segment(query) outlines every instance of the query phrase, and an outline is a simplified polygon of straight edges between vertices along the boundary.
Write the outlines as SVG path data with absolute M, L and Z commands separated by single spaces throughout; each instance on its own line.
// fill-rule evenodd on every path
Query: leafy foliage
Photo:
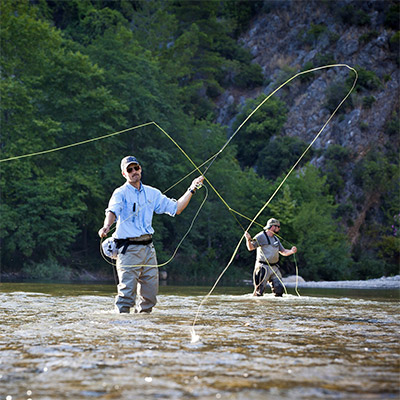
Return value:
M 340 230 L 334 220 L 335 207 L 333 197 L 328 194 L 328 187 L 326 183 L 326 177 L 320 177 L 316 168 L 309 166 L 303 170 L 303 175 L 291 180 L 290 184 L 292 193 L 297 202 L 296 212 L 293 223 L 293 229 L 297 234 L 297 245 L 300 250 L 298 256 L 302 275 L 307 279 L 342 279 L 349 276 L 348 268 L 351 264 L 350 249 L 345 236 Z
M 238 0 L 232 1 L 228 0 L 223 2 L 224 10 L 228 17 L 229 16 L 234 23 L 235 28 L 234 32 L 236 37 L 246 29 L 249 25 L 249 21 L 261 10 L 264 5 L 264 2 L 259 0 L 248 1 L 244 0 Z
M 398 2 L 393 2 L 393 3 L 386 12 L 385 15 L 385 26 L 392 29 L 397 30 L 399 29 L 400 23 L 400 6 Z
M 351 86 L 345 83 L 340 82 L 338 83 L 334 83 L 330 85 L 327 89 L 326 96 L 326 101 L 325 106 L 331 113 L 334 112 L 341 102 L 346 94 L 349 92 Z M 345 103 L 338 109 L 338 113 L 345 113 L 349 109 L 353 107 L 352 97 L 349 97 Z
M 383 191 L 388 188 L 392 179 L 396 174 L 396 166 L 389 162 L 387 158 L 383 157 L 382 153 L 376 150 L 373 150 L 367 154 L 367 156 L 360 161 L 356 166 L 354 170 L 354 176 L 356 184 L 363 187 L 366 191 L 377 190 Z
M 265 83 L 261 68 L 248 50 L 239 45 L 237 38 L 259 10 L 274 6 L 260 1 L 96 1 L 53 1 L 3 0 L 0 22 L 2 80 L 0 109 L 1 159 L 62 147 L 62 150 L 0 163 L 0 236 L 2 272 L 21 272 L 24 277 L 44 279 L 72 279 L 81 267 L 111 274 L 109 266 L 100 259 L 97 231 L 102 223 L 108 199 L 114 188 L 125 182 L 118 168 L 120 159 L 127 154 L 136 154 L 143 166 L 143 182 L 164 190 L 169 197 L 180 198 L 197 171 L 176 185 L 172 185 L 195 168 L 174 143 L 179 145 L 197 166 L 210 159 L 224 146 L 231 131 L 214 123 L 215 101 L 227 87 L 254 89 Z M 271 98 L 248 121 L 207 171 L 209 197 L 174 260 L 167 267 L 171 277 L 177 281 L 206 282 L 222 270 L 250 221 L 270 198 L 286 173 L 304 151 L 307 145 L 296 138 L 281 135 L 288 108 L 282 100 Z M 398 189 L 395 154 L 389 160 L 377 151 L 356 165 L 355 182 L 365 191 L 382 190 L 383 204 L 380 216 L 387 229 L 375 225 L 366 235 L 381 234 L 375 250 L 382 262 L 366 263 L 362 255 L 353 252 L 355 264 L 351 265 L 348 242 L 338 223 L 341 211 L 334 203 L 334 193 L 343 187 L 344 168 L 349 156 L 347 149 L 331 146 L 326 153 L 326 176 L 314 167 L 303 164 L 313 156 L 311 151 L 250 229 L 254 235 L 271 215 L 281 219 L 286 246 L 297 244 L 300 273 L 307 279 L 335 279 L 384 272 L 395 273 L 393 266 L 398 260 L 398 238 L 389 227 L 398 226 L 393 216 L 397 214 Z M 155 239 L 160 263 L 168 259 L 190 226 L 207 189 L 201 189 L 181 216 L 173 219 L 163 215 L 154 219 Z M 226 279 L 233 281 L 251 277 L 255 257 L 242 245 Z M 380 88 L 381 82 L 373 72 L 357 67 L 360 75 L 358 90 L 362 93 Z M 261 96 L 246 103 L 232 127 L 234 132 L 266 97 Z M 348 90 L 348 84 L 328 89 L 326 106 L 335 108 Z M 325 25 L 313 25 L 304 35 L 304 40 L 310 44 L 330 34 Z M 315 54 L 306 69 L 333 62 L 332 53 Z M 385 132 L 395 139 L 398 129 L 398 114 L 394 115 Z M 282 67 L 280 79 L 294 75 L 293 67 Z M 365 16 L 352 10 L 352 23 L 359 24 Z M 286 270 L 293 273 L 293 263 L 291 257 L 283 259 Z M 163 132 L 153 124 L 135 129 L 129 128 L 153 121 L 163 128 Z M 98 141 L 93 139 L 113 132 L 121 133 Z M 364 106 L 369 107 L 374 99 L 365 95 Z M 67 147 L 85 140 L 94 140 L 81 146 Z
M 279 134 L 283 125 L 286 120 L 286 106 L 284 102 L 275 98 L 271 98 L 260 108 L 256 111 L 246 125 L 243 126 L 237 138 L 238 153 L 237 157 L 242 166 L 252 166 L 256 165 L 259 155 L 267 145 L 271 137 Z M 240 126 L 257 106 L 267 97 L 263 95 L 254 100 L 249 100 L 246 104 L 243 110 L 236 119 L 233 127 L 236 131 Z
M 2 130 L 5 140 L 2 150 L 2 158 L 42 150 L 45 143 L 47 148 L 62 146 L 95 136 L 106 129 L 110 129 L 120 120 L 118 114 L 119 104 L 103 86 L 103 73 L 98 67 L 92 64 L 87 57 L 68 48 L 68 42 L 64 42 L 59 32 L 46 23 L 37 19 L 35 9 L 28 7 L 26 2 L 4 2 L 2 12 L 2 35 L 13 37 L 13 41 L 2 38 L 3 48 L 2 55 L 3 74 L 6 84 L 1 87 L 4 100 L 1 105 L 2 119 Z M 93 224 L 99 217 L 96 206 L 105 194 L 100 181 L 87 176 L 88 169 L 96 168 L 99 152 L 106 151 L 105 145 L 98 144 L 89 148 L 81 147 L 34 158 L 23 159 L 3 164 L 1 181 L 2 203 L 2 255 L 4 264 L 16 263 L 22 266 L 26 260 L 37 261 L 51 257 L 67 257 L 69 249 L 85 226 Z M 18 8 L 18 13 L 13 13 L 13 7 Z
M 394 112 L 392 115 L 392 117 L 388 122 L 385 129 L 385 133 L 389 135 L 394 137 L 399 135 L 400 129 L 400 121 L 398 113 Z
M 347 170 L 347 165 L 351 157 L 351 150 L 345 147 L 337 145 L 330 145 L 325 153 L 326 164 L 325 168 L 325 172 L 327 176 L 327 182 L 329 186 L 331 195 L 341 192 L 344 188 L 345 177 Z
M 220 95 L 227 84 L 234 84 L 241 88 L 245 85 L 255 87 L 263 82 L 262 71 L 259 65 L 251 63 L 252 58 L 249 52 L 239 46 L 234 38 L 234 24 L 232 24 L 232 17 L 228 12 L 224 2 L 206 1 L 192 1 L 184 2 L 173 1 L 169 2 L 153 2 L 143 5 L 143 13 L 153 16 L 157 15 L 164 23 L 154 24 L 157 33 L 160 25 L 164 27 L 163 35 L 161 39 L 153 33 L 153 28 L 149 28 L 148 24 L 137 23 L 138 31 L 137 36 L 146 47 L 149 34 L 150 38 L 156 37 L 152 46 L 154 54 L 159 54 L 162 67 L 173 80 L 179 84 L 180 100 L 185 107 L 185 111 L 200 119 L 211 119 L 213 112 L 213 100 Z
M 348 4 L 338 9 L 338 14 L 344 23 L 351 25 L 364 26 L 370 24 L 370 18 L 368 14 L 363 10 L 350 4 Z
M 393 153 L 393 157 L 384 157 L 379 148 L 377 148 L 368 153 L 365 158 L 356 165 L 355 172 L 355 182 L 362 187 L 368 195 L 379 195 L 382 199 L 382 203 L 381 208 L 371 207 L 366 216 L 366 222 L 365 227 L 362 232 L 364 241 L 370 240 L 373 246 L 362 251 L 362 243 L 353 250 L 353 257 L 355 259 L 354 274 L 361 278 L 365 276 L 372 277 L 377 277 L 387 274 L 397 274 L 398 270 L 400 249 L 400 243 L 398 239 L 399 213 L 398 205 L 400 204 L 400 189 L 399 185 L 400 179 L 400 173 L 398 155 Z M 376 252 L 380 255 L 380 260 L 373 256 Z
M 280 136 L 269 139 L 262 149 L 259 153 L 255 166 L 259 174 L 270 180 L 275 180 L 284 173 L 289 172 L 290 168 L 294 165 L 306 149 L 307 148 L 307 144 L 297 137 Z M 302 160 L 303 162 L 310 160 L 313 154 L 312 148 L 310 149 Z
M 301 37 L 302 41 L 306 44 L 311 45 L 315 44 L 320 37 L 327 32 L 328 29 L 326 25 L 322 24 L 311 24 L 311 28 L 302 34 Z
M 366 69 L 358 66 L 355 67 L 358 73 L 358 77 L 357 84 L 355 89 L 359 92 L 364 90 L 375 90 L 379 88 L 382 84 L 375 72 Z M 346 82 L 349 87 L 351 86 L 353 80 L 350 76 Z

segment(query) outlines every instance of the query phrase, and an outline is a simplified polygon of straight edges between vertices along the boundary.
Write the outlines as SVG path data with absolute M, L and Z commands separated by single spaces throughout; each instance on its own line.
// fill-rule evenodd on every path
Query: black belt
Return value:
M 126 238 L 128 239 L 115 239 L 115 241 L 117 249 L 123 247 L 121 254 L 125 254 L 126 251 L 129 245 L 147 245 L 152 243 L 153 242 L 152 238 L 151 238 L 147 240 L 140 241 L 138 240 L 132 239 Z
M 266 265 L 273 266 L 278 265 L 278 263 L 269 263 L 265 261 L 261 261 L 261 259 L 259 262 Z

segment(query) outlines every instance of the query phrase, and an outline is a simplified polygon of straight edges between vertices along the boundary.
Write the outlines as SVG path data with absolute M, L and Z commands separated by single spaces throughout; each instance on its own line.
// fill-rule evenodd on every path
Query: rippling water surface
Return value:
M 301 298 L 292 293 L 278 299 L 269 294 L 261 298 L 251 297 L 251 288 L 218 288 L 201 308 L 195 330 L 200 339 L 192 344 L 190 330 L 199 306 L 209 288 L 189 287 L 161 287 L 158 305 L 150 315 L 118 315 L 113 312 L 113 299 L 116 289 L 111 285 L 86 285 L 22 284 L 2 283 L 0 287 L 0 400 L 34 399 L 128 399 L 399 399 L 399 299 L 397 291 L 301 291 Z

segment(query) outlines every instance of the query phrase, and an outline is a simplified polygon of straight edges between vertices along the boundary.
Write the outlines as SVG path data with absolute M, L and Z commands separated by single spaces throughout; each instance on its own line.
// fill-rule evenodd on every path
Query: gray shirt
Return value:
M 256 235 L 252 241 L 252 243 L 257 250 L 257 260 L 265 262 L 268 261 L 269 264 L 276 264 L 279 260 L 279 252 L 284 251 L 284 247 L 282 245 L 280 241 L 275 235 L 271 237 L 267 236 L 265 232 L 263 231 Z

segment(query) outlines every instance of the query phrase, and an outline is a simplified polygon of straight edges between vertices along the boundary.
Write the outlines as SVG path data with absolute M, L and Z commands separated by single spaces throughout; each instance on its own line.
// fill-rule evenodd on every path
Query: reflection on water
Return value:
M 251 297 L 251 288 L 218 288 L 201 309 L 195 331 L 201 339 L 192 345 L 190 330 L 199 305 L 209 288 L 189 287 L 162 287 L 158 305 L 151 315 L 118 315 L 113 313 L 114 286 L 108 285 L 68 285 L 0 284 L 0 400 L 33 399 L 220 399 L 394 399 L 399 397 L 399 304 L 397 291 L 301 291 L 301 298 L 291 294 L 278 299 L 269 294 L 261 298 Z

